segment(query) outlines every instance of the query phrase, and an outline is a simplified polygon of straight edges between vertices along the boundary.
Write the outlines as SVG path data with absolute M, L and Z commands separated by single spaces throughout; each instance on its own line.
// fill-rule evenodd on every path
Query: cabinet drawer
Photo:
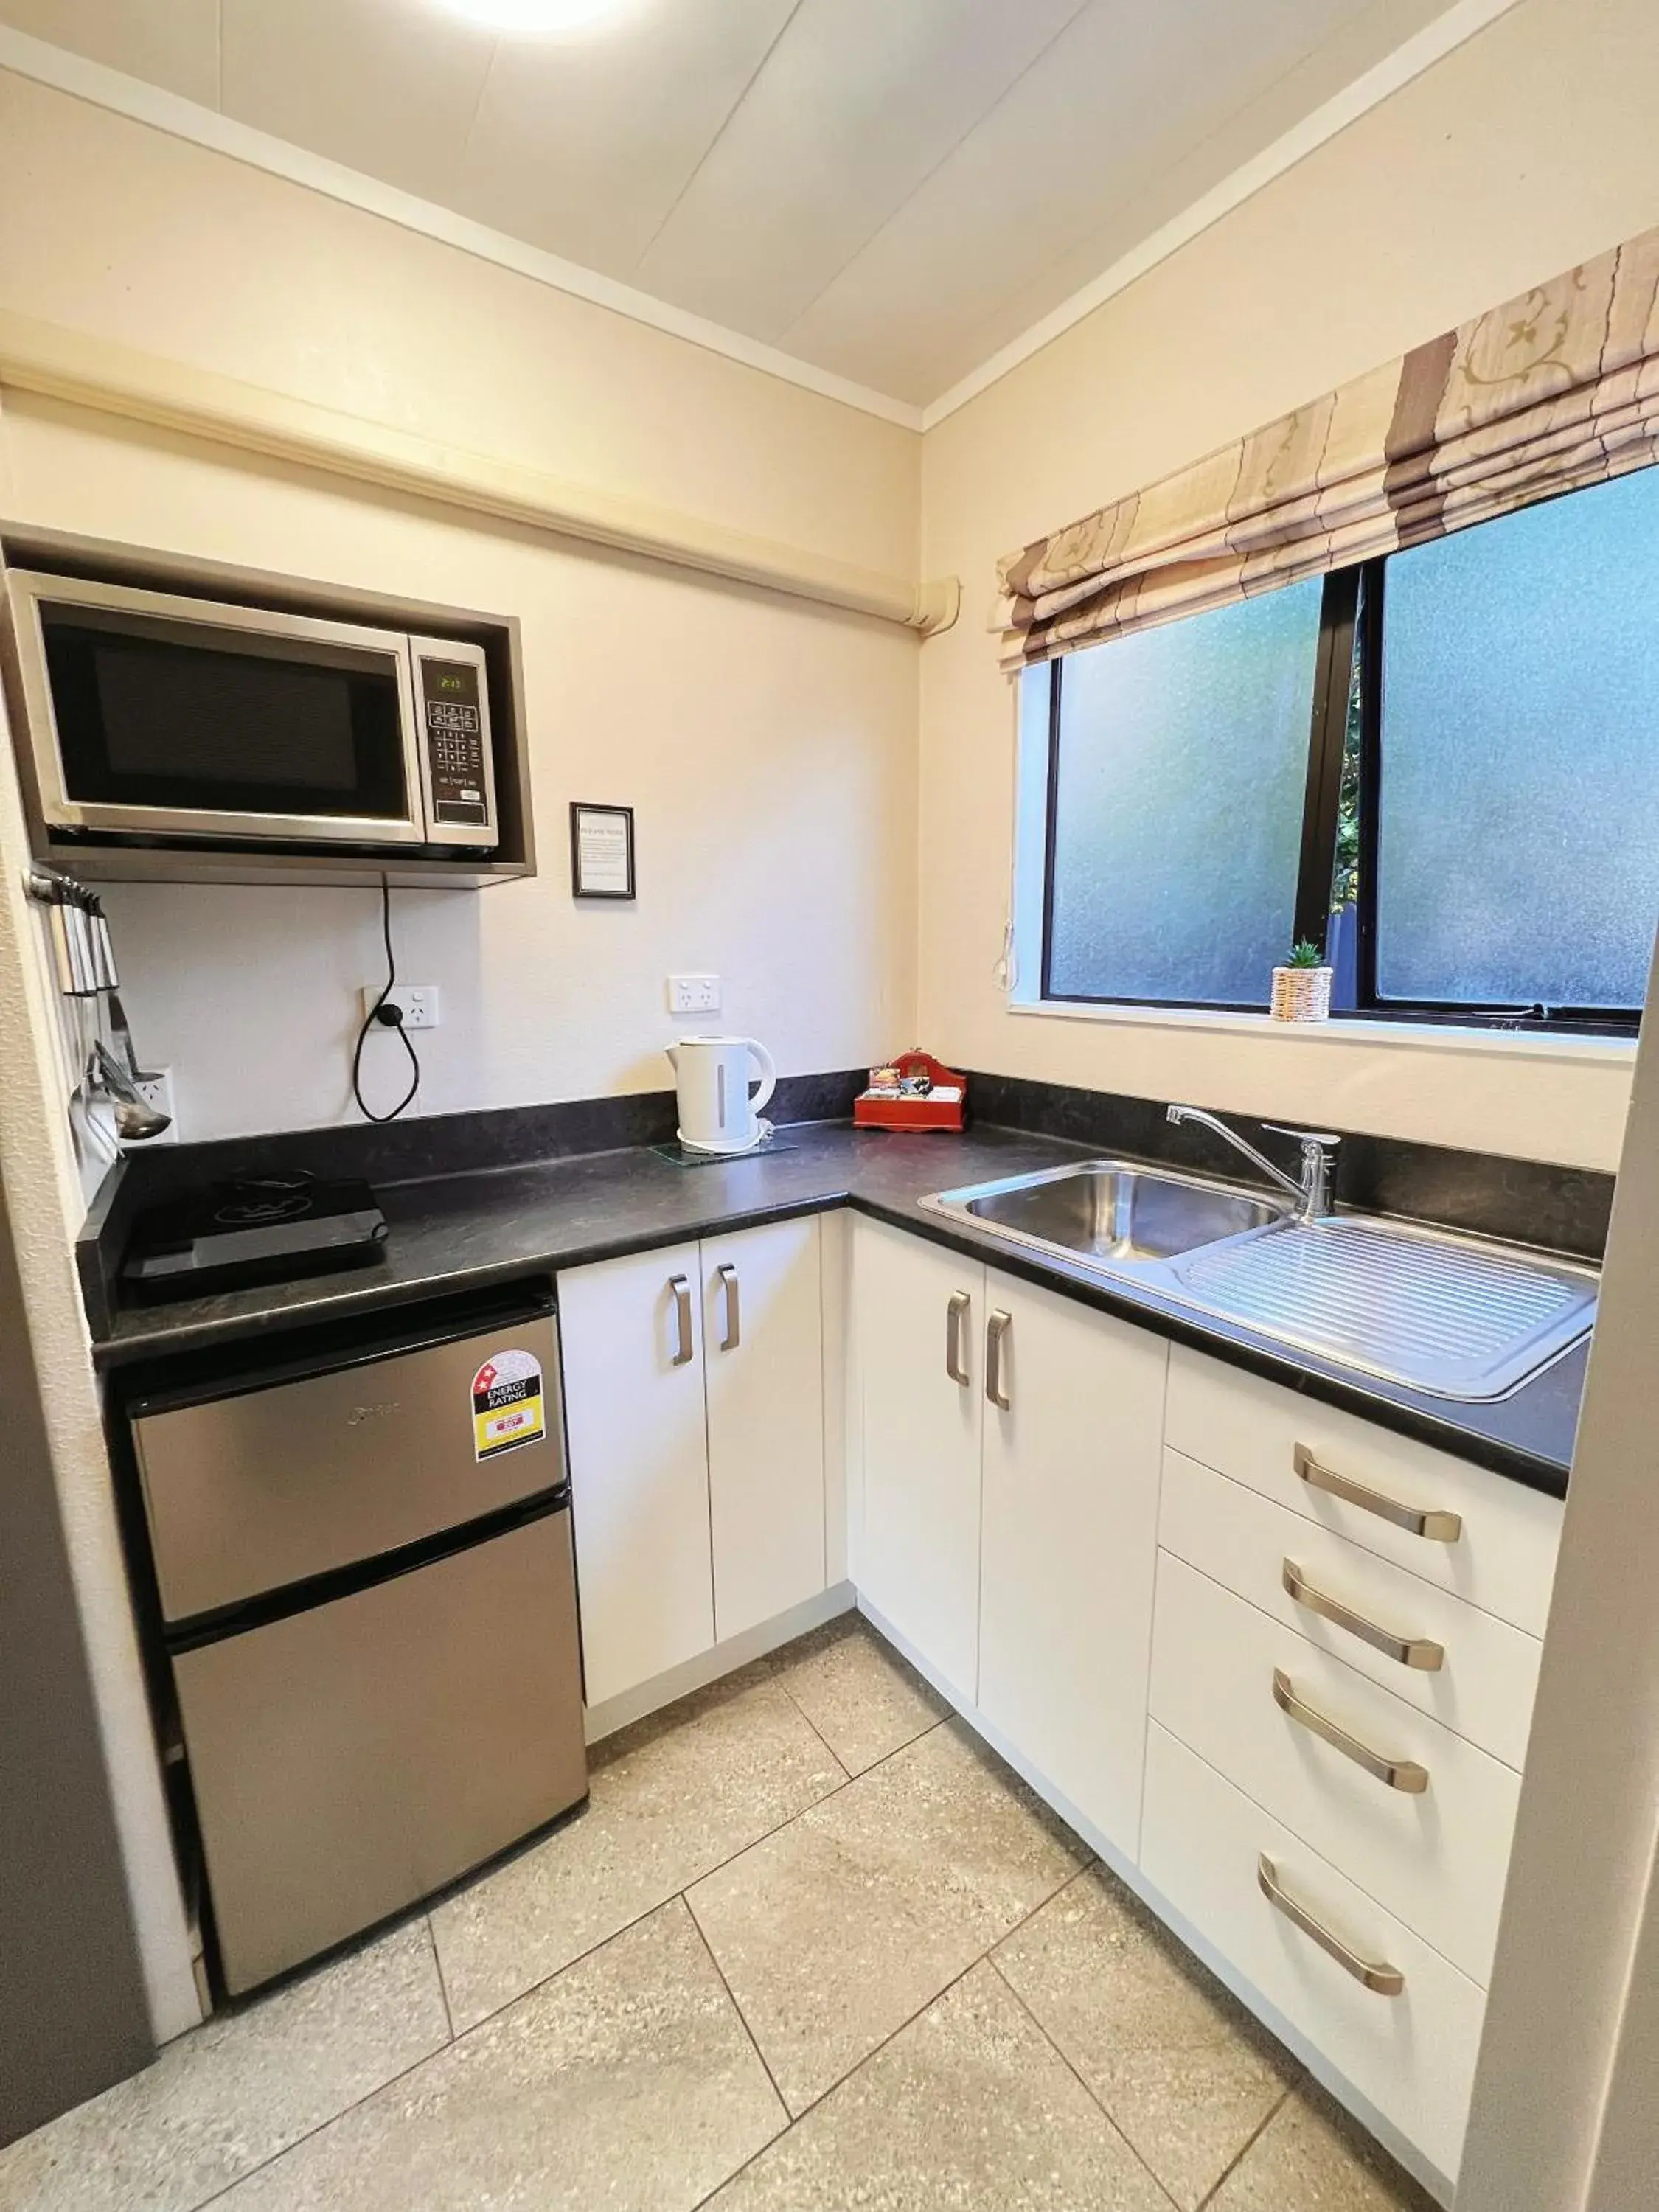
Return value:
M 1141 1869 L 1149 1882 L 1446 2178 L 1454 2179 L 1460 2161 L 1485 2002 L 1480 1988 L 1156 1723 L 1149 1728 Z M 1263 1856 L 1283 1888 L 1361 1958 L 1392 1966 L 1404 1978 L 1399 1995 L 1382 1995 L 1368 1988 L 1269 1901 L 1259 1884 Z
M 1539 1640 L 1231 1479 L 1167 1449 L 1164 1454 L 1158 1538 L 1163 1547 L 1516 1770 L 1523 1765 L 1542 1647 Z M 1364 1625 L 1413 1646 L 1412 1658 L 1427 1661 L 1435 1644 L 1443 1655 L 1439 1667 L 1407 1663 L 1366 1639 Z M 1359 1627 L 1333 1621 L 1306 1601 L 1322 1595 L 1358 1618 Z M 1288 1571 L 1295 1569 L 1305 1588 L 1301 1603 L 1285 1588 Z
M 1152 1717 L 1478 1983 L 1489 1981 L 1520 1784 L 1517 1774 L 1164 1552 L 1159 1556 L 1150 1706 Z M 1425 1787 L 1395 1786 L 1360 1762 L 1361 1752 L 1400 1767 L 1401 1782 Z M 1343 1733 L 1346 1749 L 1319 1732 L 1321 1720 Z M 1276 1676 L 1282 1692 L 1300 1701 L 1287 1712 L 1275 1698 Z
M 1562 1519 L 1560 1503 L 1486 1470 L 1179 1347 L 1171 1355 L 1165 1443 L 1189 1456 L 1536 1637 L 1544 1633 Z M 1454 1541 L 1414 1534 L 1375 1510 L 1332 1494 L 1296 1472 L 1298 1447 L 1338 1480 L 1371 1491 L 1381 1504 L 1457 1516 L 1462 1525 Z

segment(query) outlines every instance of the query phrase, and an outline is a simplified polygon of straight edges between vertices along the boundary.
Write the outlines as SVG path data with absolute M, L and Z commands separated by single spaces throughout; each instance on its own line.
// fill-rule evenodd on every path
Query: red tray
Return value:
M 866 1091 L 854 1103 L 854 1126 L 898 1130 L 940 1129 L 960 1131 L 963 1127 L 966 1079 L 920 1049 L 899 1055 L 890 1063 L 902 1075 L 926 1072 L 936 1086 L 957 1086 L 960 1095 L 956 1100 L 941 1100 L 933 1096 L 897 1097 Z

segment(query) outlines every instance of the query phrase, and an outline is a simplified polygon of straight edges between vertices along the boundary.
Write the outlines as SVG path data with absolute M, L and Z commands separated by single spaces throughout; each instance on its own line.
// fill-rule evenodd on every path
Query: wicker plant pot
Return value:
M 1309 967 L 1277 966 L 1273 969 L 1270 1013 L 1273 1019 L 1289 1022 L 1319 1022 L 1329 1019 L 1333 969 L 1328 965 Z

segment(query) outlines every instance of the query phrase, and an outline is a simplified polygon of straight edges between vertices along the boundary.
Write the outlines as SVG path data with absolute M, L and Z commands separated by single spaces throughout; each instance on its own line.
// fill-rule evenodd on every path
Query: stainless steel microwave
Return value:
M 104 841 L 478 851 L 495 848 L 499 836 L 484 653 L 479 646 L 74 578 L 11 570 L 7 586 L 38 805 L 49 830 Z

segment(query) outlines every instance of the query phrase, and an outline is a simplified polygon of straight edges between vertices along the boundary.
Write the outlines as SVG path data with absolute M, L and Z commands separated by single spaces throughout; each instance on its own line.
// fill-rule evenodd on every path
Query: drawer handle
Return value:
M 1429 1638 L 1401 1637 L 1369 1620 L 1307 1582 L 1299 1565 L 1286 1557 L 1282 1568 L 1282 1587 L 1296 1603 L 1351 1633 L 1407 1668 L 1438 1672 L 1443 1666 L 1445 1655 L 1443 1645 Z
M 675 1299 L 678 1346 L 670 1363 L 675 1366 L 688 1364 L 692 1360 L 694 1353 L 690 1291 L 687 1276 L 676 1273 L 669 1279 L 668 1286 Z
M 1386 1786 L 1406 1794 L 1423 1795 L 1430 1787 L 1428 1770 L 1414 1761 L 1392 1759 L 1371 1748 L 1298 1697 L 1288 1675 L 1281 1668 L 1273 1669 L 1273 1693 L 1275 1703 L 1291 1719 L 1325 1741 Z
M 1323 1465 L 1307 1447 L 1298 1443 L 1293 1449 L 1293 1466 L 1296 1474 L 1311 1487 L 1350 1503 L 1417 1536 L 1449 1544 L 1459 1540 L 1463 1527 L 1460 1515 L 1449 1511 L 1409 1506 Z
M 1281 1913 L 1367 1989 L 1381 1996 L 1397 1996 L 1405 1990 L 1405 1975 L 1391 1964 L 1367 1961 L 1325 1926 L 1281 1885 L 1274 1862 L 1264 1853 L 1258 1859 L 1258 1884 L 1264 1896 Z
M 964 1389 L 970 1386 L 970 1377 L 963 1359 L 963 1322 L 972 1306 L 969 1294 L 959 1291 L 951 1295 L 947 1303 L 946 1321 L 945 1368 L 949 1378 Z
M 1011 1401 L 1003 1379 L 1003 1358 L 1005 1344 L 1012 1325 L 1012 1316 L 1004 1310 L 994 1310 L 988 1319 L 986 1335 L 986 1395 L 990 1403 L 1000 1411 L 1011 1411 Z
M 725 1304 L 725 1326 L 720 1346 L 723 1352 L 737 1349 L 740 1343 L 740 1295 L 738 1272 L 733 1264 L 723 1263 L 716 1268 L 716 1275 L 723 1291 Z

